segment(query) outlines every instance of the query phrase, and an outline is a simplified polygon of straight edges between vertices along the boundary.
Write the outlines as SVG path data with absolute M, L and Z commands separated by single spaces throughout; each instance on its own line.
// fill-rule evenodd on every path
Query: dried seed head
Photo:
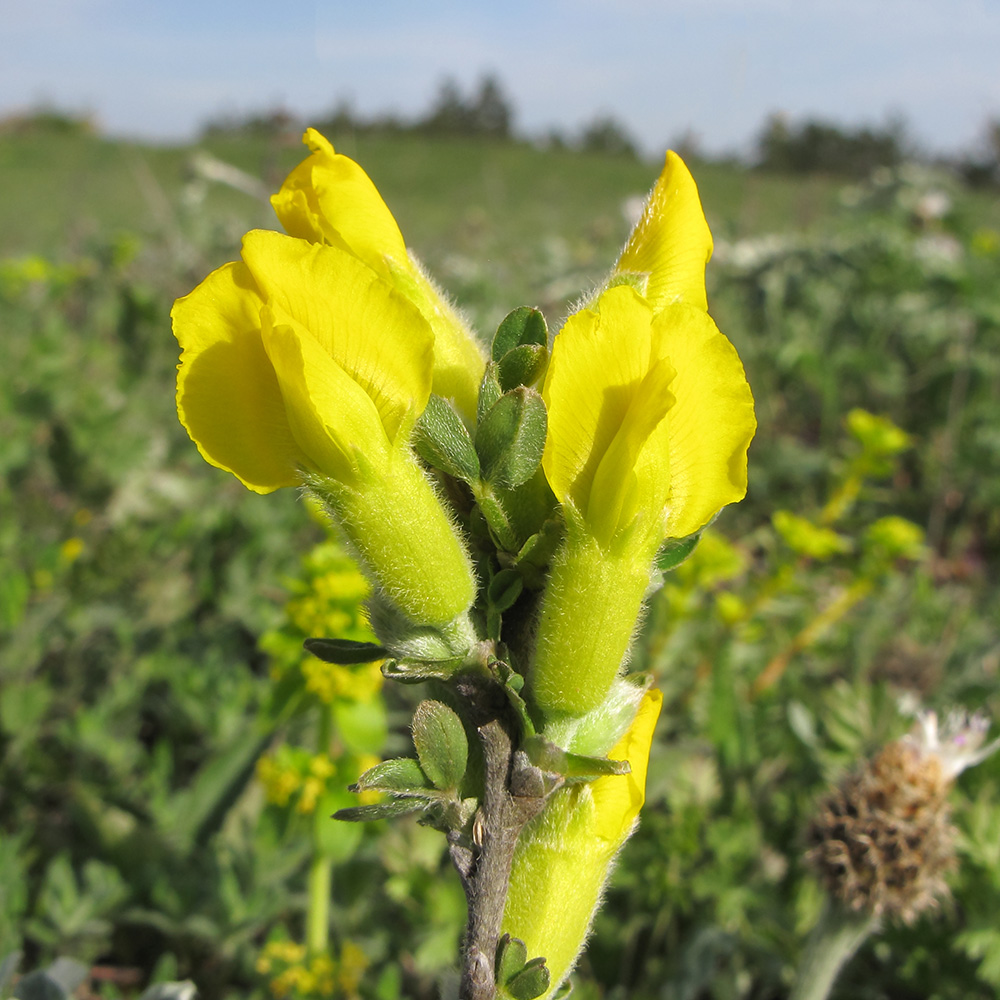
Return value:
M 957 775 L 995 751 L 1000 741 L 982 747 L 989 723 L 984 716 L 953 712 L 940 727 L 935 713 L 921 713 L 912 734 L 888 745 L 823 800 L 808 829 L 809 859 L 823 880 L 830 895 L 852 910 L 909 922 L 949 894 L 945 877 L 956 865 L 954 846 L 955 830 L 950 821 L 949 789 Z

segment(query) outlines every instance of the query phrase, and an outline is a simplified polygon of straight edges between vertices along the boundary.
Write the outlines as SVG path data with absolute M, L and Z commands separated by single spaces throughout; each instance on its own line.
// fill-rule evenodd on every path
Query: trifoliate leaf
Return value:
M 522 970 L 507 982 L 504 987 L 513 1000 L 532 1000 L 543 995 L 548 989 L 550 981 L 550 973 L 545 964 L 545 958 L 539 957 L 529 961 Z
M 412 440 L 415 450 L 429 465 L 451 476 L 470 482 L 478 480 L 480 471 L 478 458 L 470 435 L 463 422 L 449 402 L 438 396 L 431 395 L 424 411 L 417 423 Z
M 544 316 L 539 310 L 523 305 L 511 311 L 500 324 L 493 339 L 491 350 L 492 360 L 499 362 L 508 352 L 521 346 L 538 345 L 545 347 L 548 337 L 547 326 Z
M 436 787 L 443 790 L 451 790 L 457 788 L 465 773 L 468 757 L 468 742 L 464 727 L 458 715 L 444 703 L 432 700 L 425 700 L 418 705 L 413 717 L 412 728 L 413 738 L 422 770 Z
M 508 351 L 498 363 L 498 375 L 501 387 L 505 391 L 524 385 L 530 385 L 536 382 L 544 372 L 548 358 L 547 349 L 542 345 L 526 344 Z
M 522 970 L 527 961 L 527 950 L 524 942 L 505 933 L 498 942 L 496 962 L 496 981 L 499 985 L 503 986 L 515 975 Z
M 500 384 L 498 365 L 492 361 L 487 363 L 479 391 L 477 406 L 477 426 L 482 423 L 485 416 L 502 395 L 503 391 Z
M 488 412 L 477 429 L 475 445 L 480 461 L 483 478 L 490 483 L 511 488 L 521 485 L 531 477 L 540 463 L 545 444 L 547 421 L 545 405 L 540 395 L 532 389 L 520 387 L 503 395 Z
M 334 813 L 333 819 L 348 822 L 369 822 L 387 818 L 391 818 L 417 812 L 422 812 L 429 808 L 433 803 L 425 799 L 413 798 L 395 798 L 379 803 L 341 809 Z
M 352 787 L 352 791 L 378 790 L 394 794 L 412 791 L 426 790 L 429 786 L 427 779 L 416 760 L 409 758 L 399 758 L 381 762 L 364 772 Z

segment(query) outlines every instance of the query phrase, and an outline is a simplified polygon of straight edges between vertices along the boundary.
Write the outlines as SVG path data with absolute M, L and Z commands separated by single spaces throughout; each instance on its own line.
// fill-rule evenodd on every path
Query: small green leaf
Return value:
M 451 476 L 470 482 L 478 480 L 480 472 L 478 457 L 470 435 L 461 419 L 450 404 L 439 396 L 431 395 L 424 411 L 417 423 L 412 440 L 413 446 L 421 457 L 431 466 Z
M 544 345 L 525 344 L 510 350 L 498 363 L 499 370 L 498 375 L 501 387 L 505 391 L 524 385 L 530 385 L 537 381 L 544 371 L 548 360 L 548 352 Z
M 656 557 L 656 566 L 660 571 L 665 572 L 671 571 L 687 559 L 695 549 L 701 537 L 701 530 L 682 539 L 669 539 L 660 549 Z
M 503 394 L 499 379 L 499 370 L 497 364 L 491 361 L 487 363 L 479 392 L 477 406 L 477 426 L 482 423 L 485 416 Z
M 488 412 L 478 427 L 475 442 L 484 480 L 497 485 L 512 488 L 525 483 L 537 469 L 544 449 L 547 426 L 547 416 L 544 402 L 537 392 L 528 388 L 520 387 L 503 395 Z
M 550 1000 L 566 1000 L 573 993 L 574 989 L 572 981 L 567 979 L 552 995 Z
M 465 664 L 464 658 L 459 657 L 446 660 L 428 660 L 388 659 L 384 661 L 381 670 L 384 677 L 404 683 L 418 683 L 430 680 L 449 680 L 459 668 Z
M 515 975 L 523 969 L 527 960 L 527 950 L 524 942 L 505 933 L 498 942 L 496 962 L 496 981 L 499 985 L 503 986 Z
M 548 334 L 545 318 L 539 310 L 526 306 L 521 306 L 510 312 L 500 324 L 493 339 L 491 350 L 492 360 L 498 362 L 510 351 L 524 345 L 539 345 L 543 347 L 547 344 Z
M 457 788 L 465 774 L 468 757 L 468 742 L 464 727 L 458 715 L 444 703 L 432 700 L 425 700 L 418 705 L 414 713 L 412 728 L 413 738 L 422 770 L 436 787 L 443 790 L 451 790 Z
M 381 803 L 345 808 L 341 809 L 334 813 L 333 819 L 346 822 L 370 822 L 387 818 L 392 818 L 416 812 L 423 812 L 433 804 L 429 800 L 417 798 L 394 798 Z
M 520 595 L 523 589 L 523 579 L 517 571 L 512 569 L 503 569 L 493 576 L 487 589 L 487 596 L 492 608 L 501 613 L 511 608 Z
M 397 793 L 429 788 L 428 782 L 417 761 L 411 758 L 398 758 L 381 762 L 363 773 L 352 787 L 352 791 L 378 790 L 393 793 Z
M 545 964 L 545 958 L 539 957 L 531 960 L 512 978 L 505 985 L 505 989 L 514 1000 L 532 1000 L 543 995 L 548 989 L 550 981 L 550 973 Z
M 333 638 L 307 638 L 302 644 L 308 652 L 325 662 L 343 665 L 352 665 L 372 662 L 384 658 L 389 655 L 387 650 L 375 643 Z
M 608 775 L 630 774 L 631 768 L 627 760 L 614 760 L 571 753 L 566 751 L 539 735 L 526 737 L 521 745 L 531 763 L 548 772 L 562 775 L 571 781 L 587 781 Z

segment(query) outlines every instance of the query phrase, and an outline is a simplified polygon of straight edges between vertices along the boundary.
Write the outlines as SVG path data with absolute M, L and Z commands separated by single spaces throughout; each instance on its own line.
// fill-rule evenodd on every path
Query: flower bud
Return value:
M 648 691 L 631 726 L 608 757 L 631 762 L 630 774 L 601 777 L 593 782 L 566 787 L 555 792 L 541 814 L 523 831 L 516 847 L 502 930 L 524 942 L 528 956 L 544 956 L 551 975 L 549 998 L 571 972 L 585 941 L 615 856 L 633 831 L 644 800 L 649 751 L 662 700 L 660 691 Z

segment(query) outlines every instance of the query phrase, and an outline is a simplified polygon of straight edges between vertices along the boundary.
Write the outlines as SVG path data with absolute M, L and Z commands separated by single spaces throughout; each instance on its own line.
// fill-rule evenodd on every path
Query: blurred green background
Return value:
M 280 665 L 299 648 L 296 600 L 318 595 L 329 568 L 324 531 L 291 490 L 260 498 L 202 460 L 175 418 L 169 304 L 237 250 L 243 231 L 276 225 L 264 196 L 305 153 L 287 122 L 212 129 L 195 147 L 149 147 L 101 138 L 70 118 L 29 118 L 0 136 L 0 449 L 0 956 L 21 949 L 23 971 L 65 954 L 94 967 L 85 995 L 133 996 L 146 982 L 191 977 L 206 999 L 252 995 L 434 997 L 436 978 L 455 963 L 465 904 L 438 835 L 408 822 L 373 824 L 333 844 L 336 977 L 324 985 L 273 974 L 297 961 L 292 943 L 302 939 L 312 815 L 271 793 L 257 759 L 313 740 L 314 717 L 275 694 Z M 821 894 L 803 859 L 805 829 L 815 797 L 878 745 L 906 731 L 915 705 L 1000 711 L 1000 280 L 1000 198 L 989 170 L 973 188 L 957 173 L 896 158 L 880 167 L 852 159 L 838 173 L 818 172 L 787 154 L 780 138 L 764 168 L 690 158 L 717 246 L 709 274 L 710 310 L 744 359 L 761 423 L 750 453 L 750 495 L 725 512 L 652 603 L 633 661 L 657 674 L 666 696 L 641 827 L 620 861 L 578 977 L 581 998 L 765 998 L 785 995 Z M 613 139 L 544 145 L 436 130 L 365 129 L 334 120 L 329 136 L 372 175 L 414 250 L 485 336 L 517 304 L 539 305 L 553 329 L 610 267 L 659 168 Z M 992 998 L 1000 987 L 1000 763 L 994 758 L 962 777 L 954 797 L 960 859 L 952 900 L 910 928 L 887 927 L 848 968 L 837 995 L 856 998 Z M 343 755 L 408 753 L 408 692 L 384 690 L 384 712 L 344 714 Z

